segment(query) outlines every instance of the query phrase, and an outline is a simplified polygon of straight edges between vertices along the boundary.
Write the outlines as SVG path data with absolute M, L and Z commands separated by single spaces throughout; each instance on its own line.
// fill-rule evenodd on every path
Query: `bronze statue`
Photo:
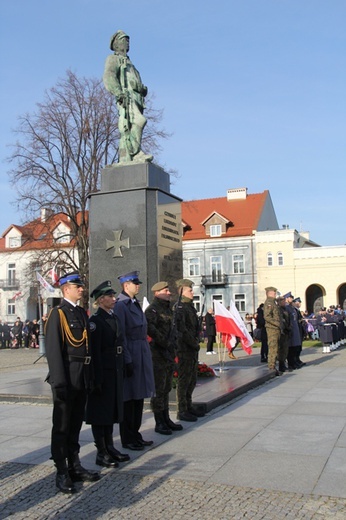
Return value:
M 118 123 L 120 135 L 119 152 L 119 163 L 139 162 L 150 162 L 154 158 L 150 155 L 146 155 L 141 149 L 142 133 L 147 121 L 143 114 L 145 106 L 144 99 L 147 94 L 147 87 L 143 85 L 141 78 L 139 73 L 132 63 L 127 55 L 129 48 L 129 36 L 119 29 L 111 38 L 110 47 L 115 53 L 107 57 L 103 79 L 106 89 L 114 95 L 116 99 L 119 116 L 119 121 Z

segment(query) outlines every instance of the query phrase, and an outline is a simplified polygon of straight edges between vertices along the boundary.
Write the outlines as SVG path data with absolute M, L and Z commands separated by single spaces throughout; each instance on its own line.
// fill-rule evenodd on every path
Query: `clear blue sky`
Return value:
M 174 135 L 166 142 L 159 160 L 168 168 L 177 169 L 181 177 L 175 181 L 172 192 L 185 200 L 224 196 L 229 188 L 246 187 L 251 194 L 269 189 L 280 225 L 287 224 L 299 230 L 310 231 L 311 238 L 322 245 L 346 244 L 345 220 L 346 154 L 346 0 L 175 0 L 171 2 L 164 0 L 0 0 L 1 73 L 0 98 L 0 161 L 4 160 L 10 152 L 6 145 L 16 140 L 11 130 L 16 126 L 18 116 L 35 109 L 35 104 L 43 100 L 45 90 L 54 85 L 70 68 L 80 76 L 102 77 L 105 59 L 109 52 L 109 38 L 119 28 L 130 34 L 130 57 L 141 73 L 143 81 L 156 96 L 155 107 L 164 109 L 164 127 Z M 21 223 L 21 217 L 8 202 L 15 198 L 7 179 L 8 164 L 1 162 L 0 233 L 11 223 Z

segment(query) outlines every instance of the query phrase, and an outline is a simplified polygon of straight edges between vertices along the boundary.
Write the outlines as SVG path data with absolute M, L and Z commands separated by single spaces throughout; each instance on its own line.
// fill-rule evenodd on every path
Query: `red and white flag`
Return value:
M 48 271 L 48 275 L 51 277 L 52 285 L 55 286 L 56 286 L 59 279 L 59 277 L 57 273 L 56 268 L 57 264 L 56 263 L 50 271 Z
M 37 279 L 43 288 L 44 288 L 51 293 L 55 291 L 54 287 L 53 287 L 37 272 L 36 271 Z
M 22 297 L 23 295 L 21 291 L 18 292 L 13 295 L 13 299 L 16 300 Z
M 247 330 L 245 325 L 238 312 L 233 302 L 231 302 L 230 310 L 227 310 L 219 301 L 214 301 L 215 318 L 216 324 L 216 329 L 221 335 L 221 340 L 228 349 L 232 348 L 232 341 L 236 336 L 240 339 L 242 347 L 249 355 L 253 352 L 251 346 L 254 342 Z

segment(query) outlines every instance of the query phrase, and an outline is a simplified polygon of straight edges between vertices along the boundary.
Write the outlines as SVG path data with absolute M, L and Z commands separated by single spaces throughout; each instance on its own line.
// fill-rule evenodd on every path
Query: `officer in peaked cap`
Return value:
M 123 462 L 129 460 L 129 455 L 120 453 L 114 446 L 113 437 L 113 424 L 123 420 L 123 337 L 119 322 L 113 312 L 116 291 L 112 287 L 111 282 L 107 280 L 98 285 L 89 295 L 95 299 L 93 306 L 98 310 L 90 317 L 91 343 L 92 354 L 94 363 L 94 389 L 88 396 L 86 410 L 86 423 L 91 425 L 97 451 L 96 464 L 101 466 L 113 468 L 118 466 L 118 462 Z
M 99 479 L 99 472 L 89 471 L 82 467 L 79 458 L 79 436 L 83 420 L 87 393 L 91 389 L 90 364 L 91 360 L 90 341 L 90 331 L 87 314 L 84 309 L 76 305 L 83 295 L 84 284 L 78 272 L 72 272 L 60 277 L 59 282 L 63 295 L 63 299 L 60 305 L 51 310 L 45 327 L 46 353 L 49 370 L 47 380 L 51 386 L 53 397 L 53 425 L 51 439 L 51 453 L 57 469 L 56 485 L 61 492 L 69 494 L 76 492 L 74 481 L 94 481 Z
M 154 295 L 153 302 L 145 309 L 145 314 L 148 324 L 148 334 L 150 338 L 150 345 L 152 356 L 155 382 L 156 394 L 151 400 L 151 406 L 155 419 L 155 432 L 165 435 L 170 435 L 174 431 L 181 430 L 182 426 L 173 422 L 169 416 L 169 394 L 172 388 L 173 375 L 174 369 L 175 348 L 172 332 L 173 313 L 170 302 L 171 298 L 168 282 L 164 281 L 159 281 L 153 285 L 151 289 Z
M 296 297 L 298 298 L 294 298 L 292 302 L 293 303 L 297 303 L 301 304 L 302 302 L 300 297 Z
M 289 292 L 283 295 L 283 296 L 287 301 L 287 299 L 291 299 L 291 302 L 294 298 L 294 297 L 291 292 Z
M 115 50 L 114 45 L 115 42 L 125 38 L 129 39 L 129 37 L 124 31 L 120 30 L 119 30 L 114 34 L 113 34 L 110 40 L 110 49 L 114 51 Z
M 112 287 L 111 281 L 108 280 L 103 282 L 99 285 L 91 292 L 90 297 L 94 298 L 95 302 L 100 296 L 105 295 L 114 295 L 117 293 L 116 292 Z
M 122 275 L 118 276 L 119 283 L 123 285 L 126 282 L 131 282 L 136 285 L 139 285 L 143 283 L 139 280 L 139 271 L 131 271 L 133 272 L 126 273 Z
M 59 278 L 58 283 L 60 287 L 61 287 L 67 284 L 71 284 L 75 285 L 79 287 L 84 287 L 85 285 L 78 272 L 76 271 L 69 273 L 64 275 Z
M 136 297 L 140 289 L 139 271 L 132 271 L 118 277 L 122 287 L 122 291 L 117 298 L 114 308 L 114 313 L 118 319 L 124 335 L 123 345 L 124 349 L 125 376 L 124 381 L 124 418 L 120 425 L 120 434 L 123 447 L 132 450 L 143 450 L 145 446 L 152 445 L 153 441 L 144 440 L 139 430 L 142 422 L 144 398 L 155 396 L 155 385 L 150 347 L 147 338 L 147 321 L 142 309 Z

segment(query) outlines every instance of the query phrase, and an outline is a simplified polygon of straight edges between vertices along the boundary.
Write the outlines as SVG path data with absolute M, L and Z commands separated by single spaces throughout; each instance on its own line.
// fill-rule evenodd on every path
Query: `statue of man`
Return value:
M 127 55 L 129 48 L 129 36 L 119 29 L 111 38 L 110 47 L 115 53 L 107 57 L 103 79 L 106 89 L 114 95 L 116 99 L 119 116 L 119 121 L 118 123 L 120 135 L 119 154 L 119 163 L 138 162 L 150 162 L 154 158 L 150 155 L 146 155 L 141 149 L 142 133 L 147 121 L 143 114 L 145 106 L 144 99 L 147 94 L 147 87 L 143 85 L 141 78 L 139 73 L 132 63 Z

